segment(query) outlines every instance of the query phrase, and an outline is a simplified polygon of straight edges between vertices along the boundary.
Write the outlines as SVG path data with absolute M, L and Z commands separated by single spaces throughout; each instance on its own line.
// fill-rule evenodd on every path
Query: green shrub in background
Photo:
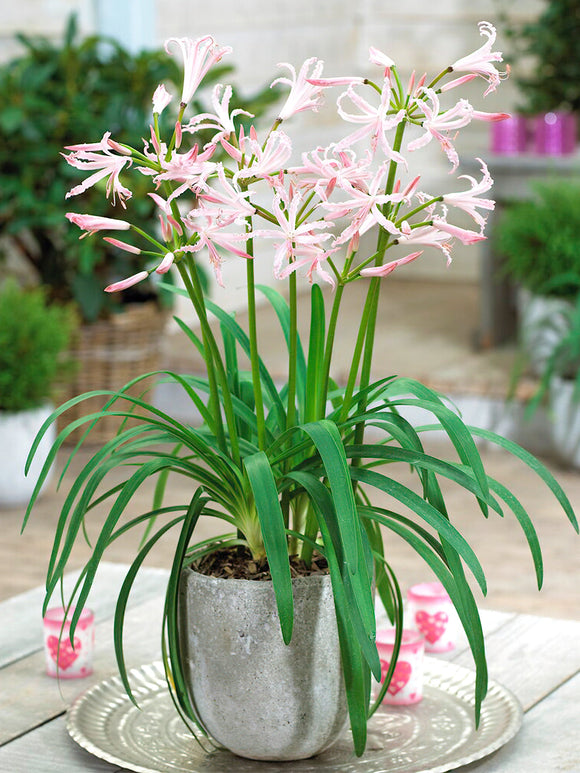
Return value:
M 536 18 L 523 24 L 515 24 L 509 20 L 509 13 L 503 15 L 507 33 L 512 42 L 513 50 L 507 59 L 513 62 L 530 61 L 532 65 L 529 75 L 516 77 L 516 82 L 525 100 L 522 111 L 535 114 L 557 110 L 565 110 L 576 113 L 580 112 L 580 14 L 580 3 L 576 0 L 548 0 Z
M 494 233 L 498 250 L 504 258 L 504 271 L 517 283 L 534 293 L 575 299 L 580 279 L 580 182 L 538 182 L 533 187 L 535 196 L 530 200 L 510 204 L 499 219 Z
M 14 280 L 7 280 L 0 288 L 0 411 L 16 412 L 36 408 L 51 398 L 55 382 L 62 379 L 72 364 L 62 358 L 69 344 L 72 332 L 77 322 L 71 307 L 48 304 L 45 291 L 41 288 L 22 290 Z
M 75 17 L 70 19 L 61 45 L 41 37 L 17 36 L 25 53 L 0 67 L 0 236 L 33 267 L 41 283 L 48 287 L 49 299 L 63 302 L 76 301 L 82 320 L 90 322 L 120 309 L 120 304 L 157 297 L 154 285 L 148 282 L 118 296 L 101 292 L 108 283 L 143 270 L 149 258 L 120 251 L 95 238 L 78 239 L 78 233 L 63 217 L 69 211 L 111 216 L 111 208 L 103 195 L 104 183 L 86 192 L 81 205 L 74 199 L 65 200 L 65 193 L 78 182 L 78 173 L 61 158 L 65 146 L 84 141 L 98 142 L 108 130 L 116 140 L 142 150 L 145 125 L 152 120 L 151 95 L 159 83 L 165 82 L 171 92 L 177 95 L 180 76 L 173 60 L 162 52 L 142 52 L 133 56 L 116 42 L 97 35 L 78 41 Z M 124 211 L 119 204 L 112 216 L 129 220 L 147 231 L 158 217 L 153 200 L 142 194 L 143 176 L 129 172 L 129 185 L 134 194 Z M 265 89 L 243 104 L 258 117 L 279 96 L 276 90 Z M 204 82 L 205 87 L 221 80 L 232 66 L 215 66 Z M 198 133 L 201 147 L 215 132 Z M 240 106 L 239 96 L 234 92 L 230 107 Z M 202 113 L 209 108 L 197 102 L 194 110 Z

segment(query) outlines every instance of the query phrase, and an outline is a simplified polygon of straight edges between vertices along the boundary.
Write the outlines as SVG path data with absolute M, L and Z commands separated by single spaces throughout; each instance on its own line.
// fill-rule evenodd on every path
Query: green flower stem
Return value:
M 288 364 L 288 388 L 286 429 L 292 428 L 296 422 L 296 396 L 297 374 L 297 342 L 298 338 L 297 329 L 297 281 L 296 272 L 294 271 L 289 274 L 289 310 L 290 320 L 288 349 L 289 353 Z
M 256 305 L 255 292 L 254 263 L 252 256 L 246 263 L 248 318 L 248 329 L 250 344 L 250 357 L 253 389 L 256 415 L 258 442 L 259 450 L 264 450 L 266 446 L 264 403 L 259 368 L 259 359 L 257 335 Z M 252 240 L 248 239 L 246 246 L 246 252 L 253 256 L 253 247 Z M 251 229 L 251 219 L 248 227 Z
M 364 389 L 370 382 L 370 377 L 380 289 L 380 277 L 374 277 L 371 281 L 365 302 L 348 382 L 342 414 L 346 418 L 349 403 L 356 380 L 361 354 L 363 354 L 363 359 L 359 383 L 359 388 Z M 376 266 L 381 265 L 389 238 L 388 232 L 381 228 L 378 237 Z M 391 161 L 385 188 L 385 195 L 391 194 L 394 188 L 397 169 L 397 162 Z M 401 149 L 405 128 L 405 121 L 401 121 L 397 127 L 392 149 L 397 153 Z M 355 443 L 361 443 L 364 435 L 364 422 L 355 427 Z M 365 412 L 366 402 L 360 404 L 361 413 Z M 386 216 L 391 205 L 386 204 L 384 210 Z M 361 461 L 353 460 L 354 465 Z
M 288 369 L 286 430 L 296 425 L 296 395 L 297 373 L 297 279 L 295 271 L 289 275 L 289 312 L 290 322 L 288 338 Z M 290 499 L 289 492 L 285 491 L 282 496 L 281 504 L 286 528 L 290 527 Z M 297 552 L 297 543 L 296 538 L 292 537 L 289 542 L 291 554 Z M 293 464 L 292 456 L 286 460 L 284 467 L 286 471 L 290 470 Z M 295 508 L 295 522 L 293 526 L 295 530 L 299 530 L 300 524 L 296 522 L 300 515 Z
M 355 389 L 359 367 L 369 324 L 371 318 L 373 302 L 372 291 L 372 286 L 378 282 L 375 277 L 371 282 L 371 286 L 364 305 L 352 359 L 351 366 L 343 400 L 340 422 L 347 420 L 350 407 L 350 402 Z
M 328 397 L 328 392 L 330 377 L 330 370 L 334 343 L 341 302 L 345 285 L 341 283 L 339 283 L 336 290 L 329 320 L 325 348 L 323 366 L 323 379 L 321 385 L 320 393 L 317 400 L 315 419 L 321 419 L 325 417 L 325 410 Z M 346 262 L 350 265 L 351 259 Z
M 188 271 L 182 261 L 177 265 L 186 289 L 200 321 L 204 346 L 206 350 L 208 380 L 210 391 L 209 407 L 216 423 L 216 436 L 220 450 L 227 454 L 227 445 L 221 411 L 221 401 L 223 405 L 229 434 L 232 458 L 236 464 L 240 466 L 240 456 L 235 417 L 230 397 L 226 374 L 220 354 L 207 317 L 207 313 L 203 299 L 203 293 L 193 258 L 187 256 Z M 220 398 L 216 370 L 219 377 L 222 393 L 222 402 Z

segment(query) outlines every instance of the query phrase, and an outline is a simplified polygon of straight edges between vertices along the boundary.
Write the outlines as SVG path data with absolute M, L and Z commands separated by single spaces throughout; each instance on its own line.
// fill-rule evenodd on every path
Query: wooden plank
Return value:
M 558 771 L 567 771 L 573 773 L 580 770 L 580 735 L 578 728 L 580 721 L 580 676 L 576 676 L 538 704 L 525 715 L 522 727 L 514 739 L 489 758 L 465 769 L 484 773 L 554 773 Z
M 490 676 L 512 691 L 519 698 L 526 712 L 560 685 L 580 672 L 580 622 L 524 615 L 518 615 L 486 637 L 486 645 Z M 473 666 L 470 654 L 465 652 L 458 655 L 454 662 L 469 667 Z
M 71 739 L 66 730 L 64 717 L 60 717 L 7 745 L 0 748 L 0 770 L 12 773 L 88 773 L 121 773 L 121 769 L 90 754 L 80 747 Z
M 90 686 L 117 673 L 113 644 L 113 622 L 111 618 L 96 626 L 96 646 L 93 675 L 85 679 L 57 680 L 47 676 L 45 672 L 44 652 L 38 652 L 11 664 L 0 671 L 0 745 L 63 713 L 73 700 Z M 161 658 L 161 625 L 164 595 L 159 595 L 128 612 L 126 620 L 125 652 L 127 667 L 132 668 Z
M 0 668 L 20 658 L 42 649 L 43 641 L 41 612 L 45 588 L 39 587 L 0 603 Z M 96 621 L 109 619 L 114 613 L 117 592 L 121 585 L 129 565 L 104 562 L 100 567 L 87 604 L 94 611 Z M 167 569 L 144 568 L 140 573 L 134 587 L 131 604 L 140 604 L 152 594 L 164 591 L 168 575 Z M 69 593 L 81 572 L 71 572 L 66 575 L 65 593 Z M 55 606 L 61 602 L 55 601 Z

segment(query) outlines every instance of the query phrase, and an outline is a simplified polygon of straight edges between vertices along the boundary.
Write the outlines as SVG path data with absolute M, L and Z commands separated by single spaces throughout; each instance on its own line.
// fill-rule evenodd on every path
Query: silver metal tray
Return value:
M 291 763 L 292 773 L 445 773 L 491 754 L 514 736 L 521 725 L 522 709 L 514 694 L 492 681 L 482 708 L 480 728 L 475 731 L 473 715 L 474 672 L 436 658 L 425 658 L 424 698 L 421 703 L 408 707 L 383 707 L 375 714 L 370 723 L 367 750 L 361 759 L 354 756 L 349 732 L 330 749 L 318 757 Z M 246 773 L 289 773 L 288 763 L 260 762 L 242 759 L 222 750 L 203 751 L 182 723 L 169 696 L 161 662 L 131 670 L 130 679 L 140 710 L 130 702 L 118 677 L 113 677 L 94 686 L 78 698 L 68 712 L 67 729 L 73 739 L 82 747 L 100 759 L 139 773 Z

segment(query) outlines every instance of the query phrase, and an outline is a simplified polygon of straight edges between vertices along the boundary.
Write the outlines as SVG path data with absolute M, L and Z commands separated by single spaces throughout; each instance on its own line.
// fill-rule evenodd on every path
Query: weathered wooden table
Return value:
M 87 687 L 115 673 L 112 639 L 112 618 L 116 593 L 127 567 L 114 564 L 104 564 L 90 601 L 97 622 L 95 668 L 94 676 L 81 680 L 57 681 L 45 676 L 40 613 L 43 589 L 39 588 L 0 604 L 0 772 L 5 773 L 113 773 L 121 769 L 92 756 L 76 745 L 66 733 L 64 715 L 68 704 Z M 554 773 L 558 771 L 580 773 L 580 622 L 496 612 L 482 611 L 491 677 L 512 691 L 522 703 L 525 713 L 523 726 L 517 736 L 492 756 L 461 769 L 483 773 Z M 167 571 L 149 569 L 144 571 L 129 609 L 126 642 L 127 662 L 131 668 L 160 658 L 159 626 Z M 462 645 L 445 658 L 467 667 L 473 666 L 469 652 Z

